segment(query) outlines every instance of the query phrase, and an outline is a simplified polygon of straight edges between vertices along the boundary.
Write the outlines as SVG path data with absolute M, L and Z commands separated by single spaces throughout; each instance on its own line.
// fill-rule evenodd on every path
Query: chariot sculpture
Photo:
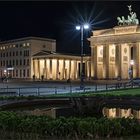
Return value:
M 129 6 L 128 7 L 130 13 L 131 14 L 127 16 L 127 18 L 126 20 L 124 16 L 120 17 L 117 17 L 118 23 L 119 26 L 126 25 L 138 25 L 139 23 L 139 19 L 138 21 L 137 16 L 135 12 L 132 12 L 132 6 L 131 5 Z

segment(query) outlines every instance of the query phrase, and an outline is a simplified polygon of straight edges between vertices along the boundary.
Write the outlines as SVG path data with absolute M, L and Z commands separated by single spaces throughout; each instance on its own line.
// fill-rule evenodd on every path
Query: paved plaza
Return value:
M 73 93 L 84 92 L 102 90 L 110 89 L 114 89 L 116 88 L 116 84 L 121 83 L 125 83 L 129 81 L 125 81 L 107 80 L 101 80 L 85 81 L 84 84 L 85 87 L 82 91 L 80 88 L 80 81 L 72 81 L 69 83 L 66 82 L 68 81 L 34 81 L 16 80 L 10 80 L 8 81 L 0 82 L 0 94 L 1 96 L 6 95 L 15 95 L 13 96 L 24 95 L 26 96 L 31 95 L 45 95 L 54 94 L 69 93 Z

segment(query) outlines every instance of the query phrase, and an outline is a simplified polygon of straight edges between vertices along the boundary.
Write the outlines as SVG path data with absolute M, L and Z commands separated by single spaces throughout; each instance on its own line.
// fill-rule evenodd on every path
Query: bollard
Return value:
M 85 93 L 85 86 L 83 90 L 84 90 Z
M 97 91 L 97 83 L 95 86 L 95 91 Z
M 126 88 L 126 83 L 124 83 L 124 88 Z
M 116 82 L 115 89 L 117 89 L 118 85 Z
M 20 97 L 20 87 L 18 90 L 18 94 Z
M 108 90 L 108 85 L 106 83 L 106 90 Z
M 37 89 L 37 95 L 39 96 L 40 95 L 39 92 L 39 86 Z
M 8 92 L 8 85 L 7 87 L 7 94 Z
M 72 87 L 70 83 L 70 93 L 72 93 Z
M 57 94 L 57 88 L 55 86 L 55 94 Z

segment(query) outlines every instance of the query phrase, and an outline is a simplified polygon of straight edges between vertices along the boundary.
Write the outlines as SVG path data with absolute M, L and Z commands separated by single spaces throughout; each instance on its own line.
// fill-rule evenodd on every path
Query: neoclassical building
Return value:
M 126 20 L 124 16 L 117 18 L 118 22 L 118 26 L 108 29 L 93 31 L 93 35 L 88 39 L 90 41 L 91 53 L 91 77 L 95 79 L 115 79 L 119 77 L 122 79 L 128 79 L 134 77 L 140 77 L 140 30 L 139 21 L 135 12 L 132 12 L 132 10 L 131 6 L 132 5 L 128 6 L 130 14 L 126 17 L 128 18 Z
M 33 58 L 33 72 L 36 77 L 40 79 L 42 75 L 43 75 L 45 79 L 55 80 L 59 80 L 70 79 L 75 80 L 80 78 L 80 69 L 81 57 L 77 55 L 69 54 L 59 53 L 47 51 L 42 51 L 38 53 L 34 55 L 33 54 L 32 60 Z M 85 77 L 89 79 L 91 77 L 90 73 L 91 67 L 90 60 L 90 56 L 84 56 L 83 59 L 83 63 L 84 65 L 83 70 Z
M 126 20 L 124 16 L 117 18 L 118 22 L 118 26 L 108 29 L 104 29 L 100 30 L 92 31 L 92 34 L 88 40 L 90 42 L 91 52 L 91 56 L 83 56 L 83 71 L 85 78 L 90 79 L 114 79 L 118 78 L 124 79 L 128 79 L 132 77 L 140 77 L 140 30 L 139 21 L 137 18 L 136 13 L 132 11 L 131 5 L 128 7 L 131 14 L 127 16 Z M 75 80 L 80 79 L 80 75 L 81 57 L 80 55 L 67 54 L 61 53 L 56 52 L 56 40 L 44 38 L 31 37 L 24 38 L 6 41 L 0 42 L 0 77 L 7 76 L 11 76 L 14 78 L 31 78 L 35 77 L 35 78 L 39 79 L 43 78 L 49 80 L 61 80 L 70 79 Z
M 0 42 L 0 77 L 9 77 L 21 79 L 32 79 L 34 75 L 35 79 L 41 79 L 43 75 L 44 80 L 45 79 L 50 80 L 65 80 L 70 79 L 75 80 L 80 78 L 80 65 L 81 59 L 80 55 L 67 54 L 57 53 L 56 50 L 56 40 L 52 39 L 36 37 L 27 37 L 23 38 L 5 41 Z M 83 71 L 86 78 L 90 78 L 91 77 L 90 73 L 91 67 L 90 60 L 90 56 L 83 56 Z
M 134 61 L 133 70 L 133 77 L 140 77 L 140 26 L 135 25 L 131 25 L 129 26 L 117 26 L 113 28 L 109 29 L 94 31 L 93 30 L 93 34 L 88 40 L 90 41 L 91 53 L 91 77 L 95 78 L 96 79 L 113 79 L 119 77 L 123 79 L 129 79 L 129 70 L 130 70 L 132 66 L 131 67 L 130 61 L 132 60 Z

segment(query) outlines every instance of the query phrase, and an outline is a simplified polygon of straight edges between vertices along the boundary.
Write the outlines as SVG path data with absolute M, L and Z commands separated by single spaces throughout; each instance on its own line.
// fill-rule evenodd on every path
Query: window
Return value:
M 22 51 L 20 51 L 20 56 L 22 56 Z
M 11 61 L 10 59 L 9 64 L 11 67 Z
M 24 43 L 23 46 L 24 47 L 27 45 Z
M 29 77 L 29 69 L 27 69 L 27 77 Z
M 3 53 L 3 57 L 5 57 L 5 53 Z
M 30 43 L 27 43 L 27 46 L 30 46 Z
M 6 60 L 6 66 L 8 66 L 8 60 Z
M 24 58 L 23 65 L 26 65 L 26 60 Z
M 16 60 L 16 66 L 18 66 L 18 60 Z
M 23 71 L 23 77 L 25 77 L 25 68 Z
M 13 56 L 15 56 L 15 52 L 13 52 Z
M 15 60 L 13 60 L 13 67 L 15 64 Z
M 9 54 L 11 57 L 11 52 Z
M 5 59 L 3 62 L 3 66 L 5 66 Z
M 17 43 L 15 47 L 18 48 L 18 44 Z
M 24 52 L 24 56 L 29 56 L 29 50 L 25 50 Z
M 18 56 L 18 51 L 16 51 L 16 56 Z
M 22 70 L 20 70 L 20 77 L 22 77 Z
M 20 58 L 20 65 L 22 65 L 22 60 Z
M 27 59 L 27 66 L 29 66 L 29 59 Z
M 8 57 L 8 51 L 6 54 L 6 57 Z

